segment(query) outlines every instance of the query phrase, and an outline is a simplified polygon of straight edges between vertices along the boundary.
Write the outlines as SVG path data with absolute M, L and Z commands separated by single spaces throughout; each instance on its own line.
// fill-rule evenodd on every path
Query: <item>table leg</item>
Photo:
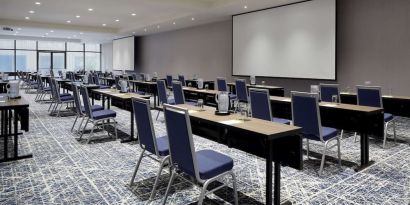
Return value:
M 361 162 L 360 166 L 356 167 L 354 170 L 357 172 L 362 170 L 368 167 L 374 163 L 374 161 L 369 161 L 369 138 L 367 133 L 365 132 L 361 132 L 360 135 L 360 140 L 361 158 Z
M 7 128 L 6 123 L 7 125 L 7 118 L 6 114 L 7 110 L 2 110 L 1 113 L 2 117 L 1 126 L 1 133 L 4 137 L 4 160 L 7 160 L 8 156 L 8 134 L 6 128 Z
M 105 110 L 105 95 L 101 95 L 102 100 L 101 98 L 102 102 L 102 106 Z
M 266 160 L 266 204 L 272 204 L 272 167 L 273 153 L 272 143 L 271 141 L 267 141 Z M 276 175 L 276 172 L 275 173 Z
M 274 169 L 274 203 L 275 205 L 279 205 L 280 203 L 280 190 L 281 172 L 281 166 L 280 162 L 276 162 L 275 160 Z
M 110 109 L 111 101 L 111 99 L 108 95 L 107 97 L 107 108 Z
M 94 105 L 94 93 L 95 92 L 91 91 L 92 105 Z
M 137 141 L 137 138 L 134 137 L 134 118 L 133 113 L 134 112 L 130 111 L 131 125 L 131 136 L 128 138 L 124 139 L 119 142 L 123 143 L 127 143 L 130 142 Z

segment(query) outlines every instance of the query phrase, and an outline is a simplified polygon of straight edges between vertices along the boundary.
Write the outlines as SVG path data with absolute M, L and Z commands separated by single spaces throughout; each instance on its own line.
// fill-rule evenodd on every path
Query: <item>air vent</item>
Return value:
M 6 31 L 11 31 L 12 33 L 13 29 L 9 27 L 3 27 L 3 30 Z

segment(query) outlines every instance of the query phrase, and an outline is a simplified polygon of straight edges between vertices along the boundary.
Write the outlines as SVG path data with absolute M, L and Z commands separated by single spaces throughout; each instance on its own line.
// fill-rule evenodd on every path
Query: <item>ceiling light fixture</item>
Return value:
M 55 31 L 51 30 L 49 31 L 52 33 Z
M 136 16 L 136 13 L 133 13 L 130 15 L 135 16 Z
M 83 35 L 83 32 L 80 32 L 80 35 Z
M 117 19 L 114 21 L 118 22 L 121 20 Z
M 30 14 L 34 14 L 36 12 L 32 10 L 29 11 Z
M 190 19 L 193 21 L 196 19 L 193 17 Z
M 144 32 L 147 32 L 147 30 L 148 29 L 144 28 Z
M 71 21 L 69 20 L 65 21 L 68 23 L 71 23 Z
M 17 31 L 14 33 L 18 34 L 20 32 Z
M 246 4 L 244 7 L 244 9 L 247 9 L 248 8 Z
M 93 11 L 93 8 L 89 8 L 88 11 Z
M 35 5 L 41 5 L 41 2 L 35 2 Z
M 103 24 L 101 25 L 105 27 L 106 25 L 107 24 Z
M 177 24 L 175 23 L 177 22 L 173 22 L 173 25 Z
M 160 25 L 157 25 L 158 30 L 160 27 Z
M 25 17 L 26 20 L 29 20 L 31 18 L 29 17 Z
M 78 15 L 77 14 L 76 18 L 80 18 L 82 16 Z

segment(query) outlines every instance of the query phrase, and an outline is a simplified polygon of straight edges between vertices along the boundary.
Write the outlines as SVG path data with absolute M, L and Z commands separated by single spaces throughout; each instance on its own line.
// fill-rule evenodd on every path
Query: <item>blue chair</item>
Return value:
M 235 86 L 237 98 L 237 104 L 236 111 L 238 111 L 238 109 L 241 113 L 244 108 L 247 113 L 248 111 L 248 92 L 246 82 L 244 79 L 237 79 L 235 82 Z M 245 108 L 242 107 L 245 106 Z
M 83 119 L 79 125 L 79 128 L 75 131 L 78 132 L 79 132 L 83 123 L 85 116 L 85 107 L 81 105 L 81 101 L 80 96 L 77 85 L 73 84 L 72 85 L 72 89 L 74 100 L 75 105 L 76 117 L 71 129 L 72 132 L 74 128 L 78 119 L 81 118 Z M 91 109 L 94 113 L 94 111 L 104 110 L 104 108 L 102 106 L 98 105 L 93 105 L 92 104 Z
M 51 94 L 51 87 L 45 87 L 44 82 L 43 82 L 41 77 L 40 75 L 36 75 L 36 78 L 38 83 L 37 94 L 35 98 L 35 100 L 36 102 L 43 101 L 45 96 L 48 94 L 52 95 Z
M 114 80 L 115 78 L 115 86 L 117 90 L 121 90 L 121 86 L 119 84 L 120 77 L 119 76 L 115 76 Z
M 250 102 L 252 117 L 264 120 L 271 121 L 278 123 L 290 125 L 290 121 L 286 119 L 280 118 L 272 117 L 271 103 L 270 102 L 269 91 L 265 89 L 260 89 L 250 88 L 249 91 L 250 98 Z
M 186 83 L 184 75 L 178 75 L 178 81 L 181 82 L 182 86 L 186 86 Z
M 303 137 L 307 139 L 307 155 L 309 159 L 309 140 L 312 140 L 320 142 L 324 145 L 324 149 L 322 154 L 322 158 L 319 173 L 319 175 L 322 175 L 327 149 L 330 149 L 337 145 L 338 149 L 338 158 L 339 166 L 341 166 L 340 137 L 339 139 L 338 135 L 338 131 L 336 129 L 328 127 L 322 127 L 321 123 L 320 112 L 318 104 L 318 94 L 308 93 L 295 92 L 291 92 L 292 106 L 292 112 L 293 124 L 302 128 L 302 133 Z M 328 143 L 335 140 L 338 142 L 328 148 Z
M 157 138 L 156 137 L 151 115 L 150 108 L 150 101 L 147 99 L 133 98 L 132 101 L 134 114 L 138 133 L 139 142 L 142 152 L 139 158 L 134 172 L 130 184 L 130 188 L 134 181 L 141 162 L 144 157 L 148 157 L 160 163 L 160 165 L 155 181 L 154 185 L 151 192 L 150 199 L 152 199 L 155 197 L 156 189 L 162 170 L 167 162 L 169 165 L 169 152 L 168 137 L 164 136 Z
M 169 192 L 170 188 L 177 174 L 183 173 L 193 178 L 202 185 L 202 190 L 200 195 L 198 204 L 202 204 L 206 194 L 211 193 L 227 185 L 223 184 L 220 186 L 209 191 L 206 190 L 209 184 L 228 175 L 232 176 L 235 205 L 238 201 L 236 186 L 236 180 L 233 171 L 233 159 L 228 156 L 212 150 L 205 150 L 195 151 L 188 110 L 171 105 L 164 105 L 164 112 L 167 131 L 168 135 L 169 147 L 171 159 L 171 177 L 168 184 L 163 202 L 165 205 Z
M 358 105 L 383 108 L 383 104 L 381 91 L 381 87 L 377 86 L 356 86 L 357 88 L 357 101 Z M 395 120 L 393 115 L 389 113 L 384 113 L 384 131 L 383 148 L 385 148 L 385 146 L 387 138 L 387 129 L 390 123 L 394 124 L 393 125 L 394 139 L 396 143 L 396 125 Z M 355 140 L 356 142 L 356 137 L 357 135 L 355 132 Z
M 166 78 L 167 87 L 170 88 L 172 88 L 173 79 L 172 75 L 167 75 Z
M 341 103 L 340 93 L 338 84 L 321 84 L 319 85 L 320 97 L 320 101 L 327 102 L 333 102 L 332 98 L 335 94 L 337 97 L 337 103 Z M 341 130 L 340 138 L 343 138 L 344 130 Z
M 111 87 L 106 85 L 101 85 L 100 81 L 99 80 L 99 75 L 96 73 L 92 75 L 93 77 L 93 84 L 94 84 L 98 85 L 100 89 L 106 89 Z
M 50 77 L 49 79 L 52 96 L 52 103 L 50 104 L 49 111 L 52 105 L 54 105 L 53 110 L 52 108 L 50 114 L 57 112 L 56 116 L 59 117 L 60 117 L 60 112 L 62 108 L 63 104 L 66 104 L 68 108 L 68 105 L 74 103 L 74 99 L 72 95 L 68 93 L 60 93 L 60 89 L 55 79 L 53 79 Z M 60 108 L 57 107 L 61 106 L 60 107 Z
M 196 105 L 197 103 L 198 102 L 190 101 L 185 101 L 185 99 L 183 89 L 181 83 L 179 82 L 174 81 L 172 84 L 172 88 L 174 96 L 175 104 L 183 104 Z
M 88 91 L 86 87 L 80 87 L 80 90 L 84 105 L 85 111 L 85 112 L 87 119 L 84 127 L 80 136 L 80 140 L 81 140 L 86 128 L 89 122 L 90 123 L 94 124 L 91 130 L 90 136 L 87 141 L 87 143 L 89 143 L 93 136 L 94 129 L 101 123 L 102 124 L 102 128 L 105 129 L 106 125 L 114 125 L 115 131 L 115 139 L 117 139 L 117 123 L 115 119 L 116 117 L 116 112 L 111 110 L 105 109 L 104 110 L 92 111 L 92 107 L 89 98 Z
M 157 89 L 159 101 L 161 105 L 165 104 L 169 104 L 173 105 L 175 104 L 175 100 L 173 99 L 169 99 L 168 96 L 166 86 L 166 84 L 164 80 L 158 80 L 157 83 Z M 156 120 L 158 120 L 159 115 L 161 111 L 162 110 L 158 110 L 158 113 L 156 117 Z

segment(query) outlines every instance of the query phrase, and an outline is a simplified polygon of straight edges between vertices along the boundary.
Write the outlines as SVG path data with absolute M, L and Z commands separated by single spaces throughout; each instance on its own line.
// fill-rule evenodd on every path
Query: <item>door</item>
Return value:
M 38 73 L 45 75 L 50 75 L 50 71 L 52 70 L 55 76 L 59 76 L 59 71 L 62 72 L 64 68 L 65 70 L 65 65 L 66 53 L 64 52 L 44 51 L 38 51 Z

